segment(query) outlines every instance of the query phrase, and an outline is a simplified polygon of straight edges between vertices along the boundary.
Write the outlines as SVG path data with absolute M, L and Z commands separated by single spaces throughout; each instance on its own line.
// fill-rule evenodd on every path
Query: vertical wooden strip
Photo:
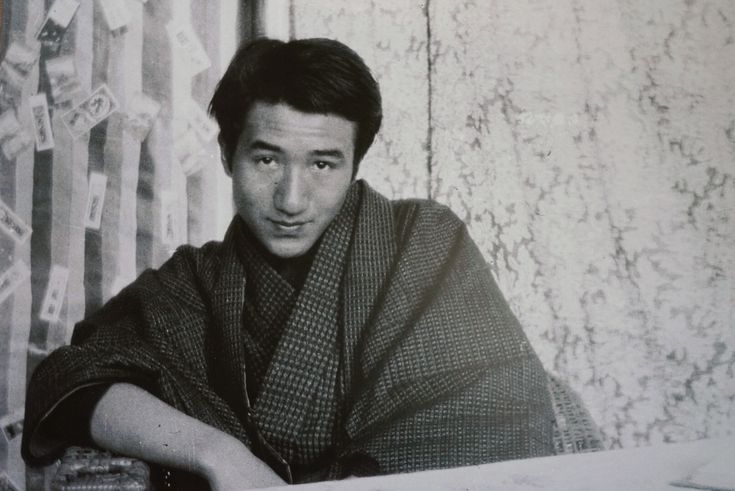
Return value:
M 31 292 L 30 281 L 25 281 L 15 292 L 14 296 L 0 304 L 0 355 L 2 359 L 0 367 L 0 418 L 9 414 L 21 415 L 24 407 L 27 369 L 27 358 L 31 313 Z M 34 158 L 33 148 L 29 148 L 12 161 L 7 161 L 0 155 L 0 196 L 27 224 L 32 225 L 32 209 Z M 44 11 L 44 0 L 14 1 L 4 3 L 3 38 L 14 32 L 13 38 L 31 45 L 34 39 L 33 21 Z M 25 466 L 20 457 L 20 435 L 8 442 L 6 448 L 0 448 L 0 455 L 4 455 L 0 463 L 14 483 L 22 487 L 26 480 Z M 19 260 L 30 266 L 31 240 L 20 247 L 3 236 L 0 242 L 0 270 Z M 35 93 L 38 82 L 37 64 L 24 84 L 18 111 L 19 123 L 25 128 L 30 128 L 30 116 L 28 112 L 27 98 Z
M 238 28 L 240 41 L 252 40 L 264 34 L 262 23 L 262 15 L 264 0 L 245 0 L 240 3 L 240 7 L 238 13 Z
M 0 390 L 0 417 L 12 411 L 14 404 L 12 393 L 18 390 L 14 382 L 19 375 L 25 375 L 25 367 L 16 366 L 13 362 L 18 354 L 24 357 L 27 343 L 28 327 L 28 318 L 17 318 L 15 314 L 18 306 L 28 299 L 26 282 L 15 294 L 0 304 L 0 375 L 2 375 Z M 10 207 L 27 223 L 31 224 L 30 206 L 23 206 L 27 197 L 32 191 L 32 182 L 23 182 L 31 187 L 18 187 L 18 179 L 23 173 L 26 167 L 33 168 L 33 150 L 26 150 L 14 160 L 7 159 L 0 151 L 0 198 Z M 4 271 L 20 259 L 29 264 L 28 257 L 24 254 L 30 246 L 18 247 L 12 239 L 0 232 L 0 272 Z M 16 1 L 17 5 L 9 3 L 5 6 L 3 29 L 10 29 L 22 35 L 26 30 L 27 12 L 32 6 Z M 26 82 L 23 91 L 23 97 L 17 109 L 20 123 L 23 127 L 29 118 L 23 118 L 23 108 L 28 106 L 23 103 L 28 93 L 32 92 L 36 82 L 34 73 Z M 4 52 L 0 52 L 0 61 L 4 56 Z M 14 344 L 14 336 L 20 344 Z M 21 333 L 26 335 L 17 338 Z M 21 382 L 21 388 L 26 387 Z
M 171 76 L 169 88 L 171 96 L 172 109 L 170 115 L 173 134 L 177 144 L 187 128 L 191 99 L 191 78 L 190 67 L 184 53 L 177 52 L 176 48 L 172 46 L 171 57 Z M 169 253 L 181 243 L 187 242 L 188 230 L 188 204 L 187 185 L 189 180 L 176 156 L 173 157 L 169 175 L 169 180 L 161 190 L 170 193 L 174 203 L 172 212 L 178 225 L 178 233 L 173 244 L 168 244 Z M 190 24 L 190 0 L 179 0 L 171 3 L 171 21 L 178 25 L 183 24 Z
M 86 268 L 87 311 L 92 312 L 101 306 L 118 288 L 134 279 L 135 265 L 135 227 L 136 191 L 140 150 L 140 142 L 134 139 L 124 128 L 124 114 L 131 101 L 141 89 L 142 25 L 142 4 L 132 3 L 127 6 L 131 13 L 131 20 L 125 32 L 110 32 L 106 22 L 99 9 L 95 15 L 95 33 L 93 89 L 105 82 L 120 105 L 120 109 L 93 129 L 90 141 L 90 171 L 100 172 L 108 177 L 101 225 L 98 231 L 88 230 L 86 236 L 87 243 Z
M 4 2 L 0 2 L 0 28 L 3 28 L 0 32 L 0 52 L 4 51 L 6 46 L 8 37 L 9 25 L 6 25 L 6 21 L 8 18 L 4 15 L 4 11 L 6 8 L 10 8 L 10 5 L 6 6 Z
M 12 322 L 13 340 L 10 345 L 18 347 L 13 352 L 10 371 L 13 379 L 9 396 L 9 405 L 11 409 L 22 408 L 25 400 L 26 358 L 30 331 L 31 313 L 31 284 L 28 280 L 17 290 L 13 302 Z M 32 219 L 34 180 L 34 167 L 35 151 L 31 148 L 22 153 L 15 161 L 14 185 L 15 189 L 15 212 L 27 223 L 33 227 Z M 31 45 L 35 40 L 35 21 L 44 13 L 44 0 L 33 0 L 28 2 L 17 2 L 25 5 L 25 15 L 21 20 L 23 27 L 14 24 L 13 29 L 24 33 L 26 44 Z M 38 63 L 26 82 L 22 97 L 23 101 L 19 110 L 19 119 L 23 127 L 30 128 L 31 124 L 27 98 L 35 93 L 39 78 Z M 31 245 L 30 241 L 21 246 L 15 246 L 13 260 L 22 260 L 26 265 L 31 265 Z M 14 13 L 24 10 L 18 7 L 13 9 Z
M 109 205 L 117 209 L 117 228 L 113 231 L 116 236 L 109 239 L 116 251 L 115 271 L 109 270 L 110 275 L 106 276 L 104 296 L 105 300 L 117 293 L 118 288 L 135 279 L 136 263 L 136 196 L 141 143 L 120 127 L 123 123 L 122 113 L 117 116 L 113 115 L 110 122 L 110 134 L 119 135 L 118 141 L 108 141 L 110 156 L 105 157 L 106 161 L 114 156 L 119 160 L 118 165 L 109 171 L 111 183 L 108 187 L 108 191 L 113 193 Z M 137 2 L 127 2 L 131 17 L 126 34 L 114 41 L 120 44 L 114 48 L 108 75 L 110 88 L 118 98 L 122 109 L 127 111 L 133 98 L 142 92 L 143 13 L 143 5 Z M 105 241 L 105 252 L 109 242 Z
M 174 49 L 171 53 L 171 62 L 172 72 L 170 88 L 171 92 L 172 109 L 171 114 L 173 133 L 178 139 L 187 126 L 188 116 L 188 108 L 191 101 L 191 93 L 192 79 L 189 66 L 184 54 L 178 52 Z M 194 237 L 193 242 L 189 226 L 189 198 L 188 193 L 189 181 L 198 179 L 196 175 L 188 177 L 184 174 L 178 161 L 175 157 L 170 170 L 170 179 L 166 191 L 170 192 L 176 205 L 174 209 L 179 210 L 177 218 L 178 222 L 186 226 L 186 231 L 178 238 L 180 242 L 189 242 L 196 243 L 200 242 L 198 224 L 195 224 Z M 171 3 L 171 19 L 178 24 L 188 24 L 192 22 L 190 10 L 191 0 L 178 0 Z M 180 244 L 172 244 L 176 246 Z
M 49 347 L 54 348 L 69 341 L 75 323 L 82 319 L 85 313 L 84 269 L 85 241 L 84 215 L 86 210 L 88 186 L 87 181 L 87 171 L 89 159 L 89 134 L 73 140 L 59 119 L 57 134 L 62 134 L 69 144 L 62 147 L 57 141 L 54 163 L 54 171 L 65 178 L 53 191 L 58 194 L 58 209 L 55 203 L 55 227 L 59 224 L 58 234 L 54 229 L 54 240 L 62 245 L 54 251 L 54 263 L 66 265 L 70 271 L 66 295 L 65 307 L 62 311 L 61 321 L 49 335 Z M 92 76 L 92 60 L 89 48 L 93 42 L 94 2 L 82 2 L 73 23 L 75 27 L 75 44 L 74 55 L 83 97 L 90 93 Z M 61 159 L 56 160 L 56 155 L 68 148 L 70 152 Z
M 189 242 L 197 246 L 217 237 L 217 200 L 213 199 L 218 189 L 218 177 L 220 162 L 216 140 L 208 143 L 205 163 L 202 170 L 188 179 L 187 193 L 188 203 L 188 220 Z M 219 51 L 220 47 L 219 31 L 220 13 L 220 1 L 214 2 L 193 2 L 191 8 L 192 25 L 207 52 L 212 64 L 208 70 L 194 77 L 192 83 L 191 96 L 194 101 L 203 108 L 207 108 L 213 91 L 221 75 Z
M 84 316 L 84 292 L 83 288 L 84 256 L 84 238 L 83 215 L 86 204 L 87 184 L 86 178 L 88 136 L 72 139 L 61 120 L 61 116 L 66 110 L 52 110 L 52 124 L 56 144 L 53 152 L 37 153 L 34 175 L 33 223 L 39 232 L 32 237 L 32 286 L 33 308 L 28 359 L 29 375 L 50 350 L 68 341 L 74 324 Z M 78 76 L 81 86 L 81 94 L 88 93 L 90 85 L 89 54 L 77 46 L 91 46 L 92 4 L 82 3 L 63 40 L 60 55 L 73 55 Z M 70 270 L 66 293 L 59 321 L 51 324 L 40 319 L 39 315 L 48 282 L 49 272 L 53 265 L 60 265 Z M 57 54 L 43 53 L 41 59 L 41 79 L 38 90 L 49 91 L 48 81 L 44 74 L 45 62 Z
M 202 244 L 207 233 L 207 211 L 206 189 L 210 179 L 209 172 L 210 162 L 205 162 L 201 170 L 187 179 L 186 193 L 187 201 L 188 242 L 197 245 Z M 208 44 L 207 27 L 210 20 L 208 16 L 210 9 L 216 2 L 210 2 L 206 4 L 199 2 L 192 2 L 190 20 L 194 30 L 211 59 L 211 53 Z M 193 101 L 200 106 L 204 105 L 205 94 L 212 68 L 211 66 L 208 70 L 195 76 L 189 88 L 189 94 Z M 216 24 L 212 27 L 216 28 Z
M 45 355 L 48 325 L 37 317 L 40 310 L 50 269 L 51 249 L 52 200 L 53 177 L 52 170 L 54 156 L 52 152 L 42 152 L 35 155 L 35 159 L 32 195 L 32 222 L 34 231 L 31 240 L 31 278 L 32 310 L 30 323 L 29 344 L 27 363 L 27 369 L 29 377 L 37 365 Z M 38 91 L 50 93 L 48 79 L 45 75 L 45 63 L 52 55 L 45 49 L 40 52 L 40 74 L 38 86 Z M 64 43 L 60 52 L 62 55 L 69 52 L 69 43 Z M 44 7 L 46 12 L 50 6 L 50 1 L 46 0 Z M 59 131 L 55 126 L 53 130 L 55 136 Z M 60 141 L 55 139 L 56 146 L 60 146 Z M 52 110 L 52 126 L 54 121 Z
M 161 229 L 161 207 L 160 190 L 169 188 L 173 155 L 173 137 L 171 121 L 173 109 L 172 98 L 172 60 L 171 47 L 165 27 L 172 15 L 172 0 L 163 0 L 146 3 L 143 25 L 143 45 L 147 47 L 144 51 L 142 59 L 143 91 L 161 104 L 161 111 L 141 149 L 140 163 L 138 180 L 137 237 L 136 263 L 138 273 L 149 267 L 159 266 L 169 255 L 167 248 L 163 245 Z
M 217 75 L 219 79 L 226 69 L 240 44 L 246 39 L 241 29 L 243 22 L 243 3 L 236 0 L 220 0 L 220 6 L 219 39 Z M 227 176 L 221 163 L 219 149 L 217 149 L 216 178 L 216 190 L 214 194 L 217 202 L 216 207 L 217 211 L 215 237 L 223 237 L 231 221 L 233 214 L 232 185 L 231 179 Z M 217 84 L 212 87 L 213 92 Z M 232 21 L 238 19 L 237 23 Z
M 85 311 L 92 312 L 96 310 L 102 305 L 103 279 L 105 260 L 110 259 L 114 262 L 115 250 L 109 240 L 103 245 L 103 235 L 115 227 L 114 198 L 113 193 L 106 192 L 103 204 L 103 211 L 100 229 L 86 228 L 85 233 L 84 280 L 85 302 Z M 107 72 L 111 41 L 105 20 L 98 2 L 93 2 L 92 7 L 91 83 L 89 89 L 94 90 L 100 85 L 108 82 Z M 92 128 L 89 134 L 89 154 L 87 178 L 91 172 L 106 174 L 108 169 L 115 169 L 117 162 L 107 162 L 106 157 L 107 138 L 115 139 L 116 134 L 108 132 L 109 117 Z M 108 190 L 115 185 L 108 179 Z

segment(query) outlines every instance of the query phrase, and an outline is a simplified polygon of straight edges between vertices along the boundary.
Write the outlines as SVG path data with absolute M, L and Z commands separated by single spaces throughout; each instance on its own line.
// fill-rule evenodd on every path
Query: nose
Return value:
M 276 185 L 274 195 L 274 206 L 280 212 L 287 215 L 294 216 L 306 211 L 308 203 L 307 188 L 302 171 L 296 166 L 286 165 L 281 176 L 279 181 Z

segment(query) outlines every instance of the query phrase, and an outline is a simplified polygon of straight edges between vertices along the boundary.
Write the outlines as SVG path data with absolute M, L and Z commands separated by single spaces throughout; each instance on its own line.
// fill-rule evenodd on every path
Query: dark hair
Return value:
M 231 164 L 247 113 L 254 102 L 285 103 L 297 110 L 310 113 L 335 114 L 357 124 L 353 173 L 357 171 L 358 164 L 373 142 L 382 120 L 381 98 L 378 85 L 360 56 L 347 46 L 335 40 L 323 39 L 303 39 L 286 42 L 263 38 L 240 47 L 218 85 L 209 106 L 209 112 L 216 120 L 220 129 L 219 139 L 227 164 Z

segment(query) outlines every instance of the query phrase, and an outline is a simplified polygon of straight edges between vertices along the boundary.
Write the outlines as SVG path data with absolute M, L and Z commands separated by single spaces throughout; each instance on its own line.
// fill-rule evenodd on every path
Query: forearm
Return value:
M 134 385 L 123 383 L 113 384 L 100 400 L 92 413 L 90 432 L 94 442 L 105 449 L 158 464 L 192 472 L 214 481 L 224 472 L 233 472 L 227 467 L 238 467 L 239 478 L 245 478 L 246 482 L 241 482 L 242 487 L 249 485 L 272 484 L 275 475 L 271 469 L 255 456 L 236 438 L 185 414 L 170 406 L 144 390 Z
M 90 426 L 90 433 L 93 441 L 100 446 L 114 452 L 144 459 L 156 463 L 202 474 L 204 457 L 217 439 L 224 439 L 220 431 L 182 413 L 135 385 L 119 383 L 113 385 L 100 400 L 93 411 Z

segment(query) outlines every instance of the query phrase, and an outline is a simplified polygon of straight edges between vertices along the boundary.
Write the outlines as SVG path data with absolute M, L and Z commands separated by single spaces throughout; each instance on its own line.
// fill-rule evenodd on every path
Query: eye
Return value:
M 325 161 L 316 161 L 315 163 L 314 161 L 314 166 L 319 170 L 325 170 L 333 167 L 332 163 Z
M 272 164 L 276 161 L 273 157 L 267 156 L 256 157 L 256 162 L 259 164 L 268 165 Z

